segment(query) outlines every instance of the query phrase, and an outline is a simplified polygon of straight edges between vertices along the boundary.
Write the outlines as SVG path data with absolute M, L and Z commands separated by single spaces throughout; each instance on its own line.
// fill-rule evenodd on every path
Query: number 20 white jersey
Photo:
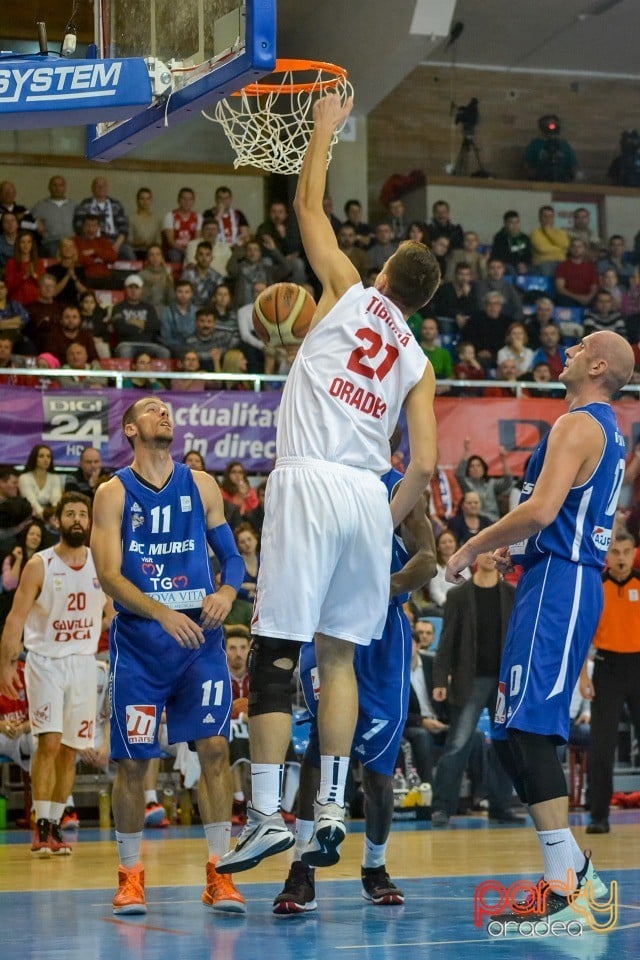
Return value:
M 99 582 L 90 550 L 88 548 L 86 562 L 81 569 L 70 568 L 56 553 L 55 548 L 51 547 L 37 554 L 44 566 L 43 588 L 27 616 L 24 629 L 24 644 L 26 649 L 50 658 L 62 658 L 72 654 L 95 655 L 101 631 L 102 614 L 106 599 Z
M 323 319 L 304 339 L 286 381 L 279 413 L 276 456 L 319 459 L 371 470 L 381 475 L 389 469 L 389 438 L 396 425 L 406 395 L 421 378 L 428 361 L 398 308 L 374 288 L 365 288 L 358 282 L 346 292 Z

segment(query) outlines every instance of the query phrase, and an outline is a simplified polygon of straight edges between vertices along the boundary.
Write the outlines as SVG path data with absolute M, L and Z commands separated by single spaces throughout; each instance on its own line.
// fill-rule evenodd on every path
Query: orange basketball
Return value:
M 254 303 L 253 316 L 253 324 L 255 333 L 264 343 L 272 346 L 295 345 L 299 344 L 308 332 L 316 307 L 315 299 L 302 287 L 292 282 L 280 282 L 272 285 L 262 292 Z

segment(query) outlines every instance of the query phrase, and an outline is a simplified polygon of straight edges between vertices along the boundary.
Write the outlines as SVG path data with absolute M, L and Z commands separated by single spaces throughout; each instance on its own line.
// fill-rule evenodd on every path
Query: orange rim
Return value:
M 240 96 L 244 94 L 251 96 L 258 96 L 273 93 L 296 93 L 305 91 L 310 92 L 316 90 L 324 91 L 336 87 L 340 80 L 346 80 L 348 75 L 346 69 L 327 62 L 298 59 L 282 59 L 277 60 L 272 74 L 307 71 L 311 70 L 322 71 L 335 75 L 329 79 L 295 83 L 266 83 L 260 82 L 251 84 L 234 93 L 233 96 Z

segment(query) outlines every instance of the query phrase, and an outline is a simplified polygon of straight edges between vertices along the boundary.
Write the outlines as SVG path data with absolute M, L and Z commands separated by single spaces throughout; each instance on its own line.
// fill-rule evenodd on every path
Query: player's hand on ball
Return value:
M 217 592 L 206 596 L 203 605 L 200 620 L 203 629 L 213 629 L 218 627 L 226 620 L 236 596 L 236 592 L 229 586 L 223 585 Z
M 205 639 L 203 631 L 199 625 L 188 616 L 180 612 L 167 607 L 164 610 L 159 621 L 164 630 L 169 634 L 177 641 L 179 645 L 187 649 L 197 649 L 204 643 Z

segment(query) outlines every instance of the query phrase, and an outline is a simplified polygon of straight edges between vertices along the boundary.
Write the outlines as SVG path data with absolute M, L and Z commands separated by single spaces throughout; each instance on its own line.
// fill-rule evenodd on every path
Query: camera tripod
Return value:
M 460 147 L 453 171 L 455 176 L 476 176 L 487 177 L 489 175 L 482 165 L 479 150 L 472 134 L 465 134 Z M 475 160 L 475 170 L 471 170 L 472 159 Z

